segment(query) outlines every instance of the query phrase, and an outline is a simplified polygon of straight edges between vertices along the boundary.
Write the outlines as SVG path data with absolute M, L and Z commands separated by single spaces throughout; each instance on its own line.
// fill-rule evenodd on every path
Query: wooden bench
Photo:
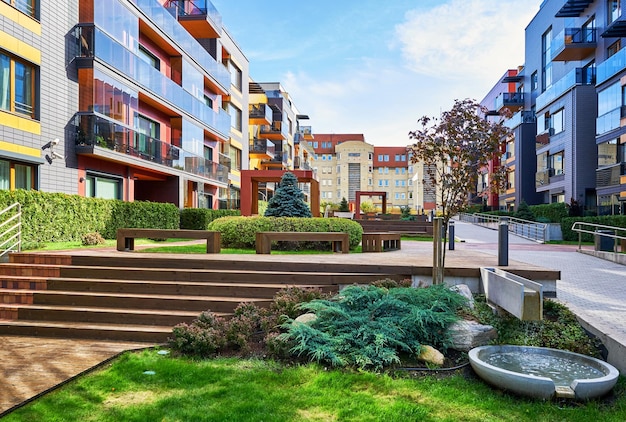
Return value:
M 221 247 L 221 237 L 220 232 L 201 230 L 175 229 L 159 229 L 137 228 L 122 228 L 117 230 L 117 251 L 130 251 L 134 250 L 134 238 L 144 238 L 167 239 L 173 238 L 182 239 L 206 239 L 207 248 L 205 253 L 220 253 Z
M 383 252 L 391 250 L 397 250 L 401 249 L 401 233 L 389 232 L 370 232 L 362 234 L 362 252 Z
M 328 241 L 332 242 L 332 249 L 334 252 L 349 253 L 349 235 L 345 232 L 256 232 L 256 254 L 271 254 L 271 241 Z
M 418 221 L 390 220 L 356 220 L 362 226 L 364 233 L 381 232 L 396 232 L 406 234 L 426 235 L 433 236 L 433 222 Z

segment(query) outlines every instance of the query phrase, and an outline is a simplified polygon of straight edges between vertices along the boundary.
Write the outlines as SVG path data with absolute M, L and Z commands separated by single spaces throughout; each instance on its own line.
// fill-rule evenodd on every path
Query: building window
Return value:
M 563 109 L 561 109 L 551 115 L 551 120 L 552 126 L 551 126 L 554 130 L 554 134 L 560 133 L 564 131 L 564 114 Z
M 122 184 L 120 179 L 96 175 L 87 174 L 86 181 L 86 196 L 88 197 L 108 199 L 121 199 L 121 186 Z
M 384 169 L 383 167 L 379 167 L 379 174 L 383 174 L 384 173 Z
M 383 186 L 383 181 L 382 179 L 378 181 L 378 186 L 381 187 Z
M 368 160 L 372 160 L 373 159 L 373 155 L 372 153 L 368 153 Z
M 140 45 L 139 44 L 138 52 L 138 56 L 144 61 L 149 64 L 154 68 L 158 70 L 160 70 L 160 60 L 152 53 L 144 47 Z
M 400 174 L 400 169 L 401 168 L 397 167 L 395 169 L 395 174 L 398 175 Z
M 389 155 L 384 155 L 384 160 L 385 162 L 389 162 Z
M 7 111 L 21 114 L 29 117 L 34 118 L 35 93 L 35 67 L 4 54 L 0 52 L 0 109 Z M 10 98 L 13 91 L 14 97 Z
M 378 155 L 378 161 L 383 161 L 383 155 Z
M 618 20 L 621 15 L 621 0 L 607 0 L 607 26 Z
M 7 160 L 0 160 L 0 190 L 13 190 L 17 189 L 30 190 L 35 189 L 35 185 L 37 166 L 21 163 L 12 162 Z
M 614 43 L 610 45 L 607 49 L 607 58 L 608 58 L 616 54 L 621 48 L 621 40 L 619 40 Z
M 541 91 L 544 92 L 552 83 L 552 73 L 551 52 L 552 28 L 551 28 L 543 34 L 542 39 L 542 82 Z
M 368 181 L 368 186 L 372 186 L 372 182 L 373 182 L 371 178 L 369 178 Z
M 554 174 L 551 174 L 555 176 L 564 174 L 564 156 L 562 151 L 560 152 L 549 156 L 550 164 L 550 168 L 552 169 L 553 173 Z
M 400 195 L 399 193 L 395 193 L 395 199 L 398 200 L 400 199 Z
M 242 131 L 242 113 L 241 109 L 240 109 L 231 103 L 229 105 L 229 109 L 231 117 L 231 126 L 235 129 L 239 131 Z
M 21 12 L 33 18 L 37 18 L 35 6 L 35 0 L 2 0 L 6 3 L 12 6 Z
M 339 176 L 337 179 L 337 185 L 340 185 L 341 183 L 341 179 Z
M 538 89 L 538 76 L 536 71 L 532 73 L 531 78 L 531 90 L 534 91 Z
M 229 68 L 231 76 L 231 83 L 237 90 L 241 92 L 242 88 L 242 70 L 231 61 L 229 61 Z
M 313 144 L 313 148 L 317 149 L 318 147 L 318 143 L 319 142 L 315 141 L 311 144 Z
M 389 174 L 389 169 L 390 168 L 386 167 L 385 166 L 384 171 L 385 174 Z
M 239 171 L 241 170 L 242 158 L 242 152 L 240 149 L 236 148 L 232 145 L 231 144 L 229 151 L 229 157 L 231 160 L 231 168 L 233 168 Z

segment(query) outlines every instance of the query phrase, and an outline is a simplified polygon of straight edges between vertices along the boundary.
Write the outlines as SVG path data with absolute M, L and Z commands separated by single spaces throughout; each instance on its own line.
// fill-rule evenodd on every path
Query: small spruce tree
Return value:
M 290 172 L 286 172 L 282 177 L 279 186 L 274 195 L 270 200 L 264 215 L 267 217 L 311 217 L 312 215 L 308 206 L 304 201 L 304 195 L 297 185 L 298 181 L 296 176 Z
M 343 197 L 340 204 L 339 209 L 340 212 L 348 212 L 350 211 L 348 203 L 345 197 Z
M 518 207 L 517 211 L 516 211 L 514 216 L 521 219 L 531 221 L 535 221 L 535 217 L 532 211 L 528 205 L 524 200 L 522 200 Z

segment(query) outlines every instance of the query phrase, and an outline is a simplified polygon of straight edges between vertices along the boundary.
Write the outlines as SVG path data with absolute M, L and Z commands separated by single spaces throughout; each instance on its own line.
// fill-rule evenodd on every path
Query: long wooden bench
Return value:
M 375 232 L 396 232 L 406 234 L 423 234 L 433 236 L 433 222 L 421 221 L 387 220 L 386 221 L 380 220 L 356 220 L 362 227 L 364 232 L 368 233 Z
M 362 252 L 382 252 L 401 249 L 401 233 L 387 232 L 371 232 L 362 234 Z
M 130 251 L 134 250 L 134 238 L 145 238 L 168 239 L 172 238 L 181 239 L 206 239 L 206 253 L 220 253 L 221 247 L 221 237 L 220 232 L 201 230 L 175 229 L 160 229 L 138 228 L 122 228 L 117 230 L 117 251 Z
M 332 249 L 334 252 L 349 253 L 349 235 L 345 232 L 256 232 L 256 254 L 270 254 L 272 241 L 328 241 L 332 242 Z

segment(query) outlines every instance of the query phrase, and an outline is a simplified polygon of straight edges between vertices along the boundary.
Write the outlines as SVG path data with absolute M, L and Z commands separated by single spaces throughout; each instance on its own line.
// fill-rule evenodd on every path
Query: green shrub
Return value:
M 447 327 L 453 322 L 458 320 L 457 311 L 464 306 L 465 300 L 462 296 L 441 285 L 421 289 L 405 288 L 384 289 L 373 286 L 350 286 L 345 288 L 331 300 L 315 300 L 301 306 L 305 310 L 315 313 L 318 318 L 309 324 L 295 323 L 291 321 L 283 326 L 288 331 L 280 337 L 295 344 L 291 351 L 295 354 L 307 356 L 311 360 L 338 366 L 349 366 L 378 369 L 400 362 L 399 354 L 403 352 L 410 353 L 419 353 L 421 345 L 430 345 L 444 349 L 448 346 Z
M 528 205 L 525 201 L 523 201 L 519 204 L 518 208 L 514 214 L 514 217 L 521 219 L 530 221 L 534 221 L 536 217 Z
M 209 230 L 219 231 L 221 234 L 222 248 L 255 248 L 256 233 L 260 231 L 273 231 L 277 232 L 284 231 L 307 232 L 347 232 L 349 236 L 350 248 L 355 249 L 360 243 L 363 231 L 360 224 L 352 220 L 340 218 L 307 218 L 285 217 L 224 217 L 215 220 L 209 224 Z M 320 242 L 302 242 L 301 247 L 309 249 L 320 249 Z
M 99 233 L 96 232 L 92 233 L 88 233 L 84 235 L 83 236 L 82 241 L 82 245 L 85 246 L 91 246 L 100 245 L 105 243 L 105 240 Z
M 340 203 L 338 211 L 343 212 L 348 212 L 350 211 L 348 202 L 345 197 L 343 197 Z
M 578 232 L 572 231 L 571 229 L 573 224 L 578 221 L 587 223 L 598 224 L 615 227 L 618 227 L 626 229 L 626 216 L 622 215 L 612 215 L 608 216 L 577 217 L 571 217 L 563 218 L 561 222 L 561 229 L 563 237 L 563 240 L 570 241 L 578 241 Z M 587 242 L 594 242 L 594 235 L 589 233 L 582 233 L 581 240 Z M 626 231 L 617 234 L 624 236 L 626 235 Z M 591 227 L 587 227 L 584 229 L 592 229 Z
M 222 318 L 209 311 L 200 314 L 200 316 L 190 324 L 184 323 L 179 324 L 174 327 L 172 332 L 172 336 L 168 341 L 171 347 L 175 350 L 181 353 L 203 357 L 210 357 L 226 345 L 226 338 L 224 334 L 226 331 L 226 321 Z
M 200 208 L 186 208 L 180 211 L 180 229 L 207 230 L 210 223 L 215 219 L 227 216 L 240 216 L 240 210 L 215 210 Z
M 550 204 L 533 205 L 529 207 L 533 214 L 537 219 L 542 218 L 542 221 L 546 221 L 546 217 L 552 223 L 561 223 L 561 219 L 568 217 L 568 206 L 564 203 L 553 203 Z

